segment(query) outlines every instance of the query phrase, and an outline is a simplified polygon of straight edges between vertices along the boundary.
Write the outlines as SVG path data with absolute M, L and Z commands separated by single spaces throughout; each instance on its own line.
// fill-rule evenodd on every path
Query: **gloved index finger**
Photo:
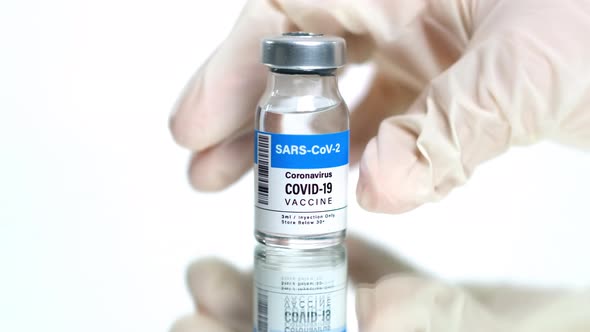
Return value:
M 282 15 L 264 0 L 251 0 L 245 7 L 228 38 L 224 41 L 195 75 L 179 99 L 170 120 L 170 125 L 173 136 L 179 144 L 192 150 L 199 151 L 219 143 L 230 137 L 248 121 L 252 122 L 256 104 L 264 88 L 266 74 L 266 70 L 260 63 L 260 41 L 265 36 L 279 34 L 284 20 Z

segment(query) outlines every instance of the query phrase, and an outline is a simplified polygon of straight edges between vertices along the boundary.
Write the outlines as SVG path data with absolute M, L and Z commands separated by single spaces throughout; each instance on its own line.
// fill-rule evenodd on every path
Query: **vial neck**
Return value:
M 322 96 L 337 100 L 342 98 L 341 97 L 338 90 L 337 77 L 333 74 L 324 75 L 316 74 L 299 73 L 293 74 L 288 74 L 276 72 L 269 72 L 267 83 L 267 92 L 272 96 Z

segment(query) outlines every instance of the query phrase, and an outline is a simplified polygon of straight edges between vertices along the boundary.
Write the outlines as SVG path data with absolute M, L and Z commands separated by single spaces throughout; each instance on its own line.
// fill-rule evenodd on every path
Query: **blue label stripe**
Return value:
M 280 134 L 257 131 L 255 137 L 255 146 L 254 157 L 255 163 L 258 163 L 258 139 L 259 135 L 270 135 L 270 166 L 274 168 L 305 169 L 311 169 L 335 167 L 346 165 L 349 163 L 349 130 L 340 132 L 326 134 L 298 135 Z

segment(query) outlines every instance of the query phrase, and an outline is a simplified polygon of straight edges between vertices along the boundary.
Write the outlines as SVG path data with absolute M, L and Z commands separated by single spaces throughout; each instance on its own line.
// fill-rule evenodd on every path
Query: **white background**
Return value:
M 0 331 L 166 331 L 176 317 L 194 310 L 184 283 L 186 266 L 202 255 L 220 255 L 247 269 L 253 257 L 251 174 L 225 192 L 217 194 L 202 194 L 191 191 L 185 176 L 188 153 L 174 144 L 167 129 L 167 117 L 181 88 L 206 57 L 227 34 L 241 7 L 241 1 L 150 0 L 57 1 L 5 0 L 0 3 Z M 590 185 L 590 155 L 547 143 L 528 148 L 515 148 L 503 157 L 480 166 L 469 184 L 453 192 L 447 199 L 400 216 L 376 215 L 363 212 L 353 204 L 350 215 L 350 229 L 384 244 L 433 273 L 452 280 L 490 280 L 534 284 L 583 286 L 590 280 L 588 189 Z M 355 86 L 345 82 L 341 85 L 346 98 L 351 100 Z

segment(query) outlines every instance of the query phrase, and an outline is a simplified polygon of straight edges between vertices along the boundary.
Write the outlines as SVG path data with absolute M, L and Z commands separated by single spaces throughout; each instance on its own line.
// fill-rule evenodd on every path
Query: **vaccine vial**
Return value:
M 326 248 L 301 250 L 297 249 L 289 249 L 259 245 L 255 249 L 254 280 L 254 332 L 346 332 L 346 305 L 347 267 L 345 247 L 341 245 Z
M 262 40 L 262 61 L 269 69 L 266 89 L 258 105 L 255 120 L 255 235 L 258 241 L 269 246 L 296 248 L 317 248 L 331 246 L 342 242 L 345 236 L 347 213 L 347 186 L 349 155 L 349 112 L 339 92 L 335 70 L 345 64 L 345 42 L 342 38 L 298 32 Z

